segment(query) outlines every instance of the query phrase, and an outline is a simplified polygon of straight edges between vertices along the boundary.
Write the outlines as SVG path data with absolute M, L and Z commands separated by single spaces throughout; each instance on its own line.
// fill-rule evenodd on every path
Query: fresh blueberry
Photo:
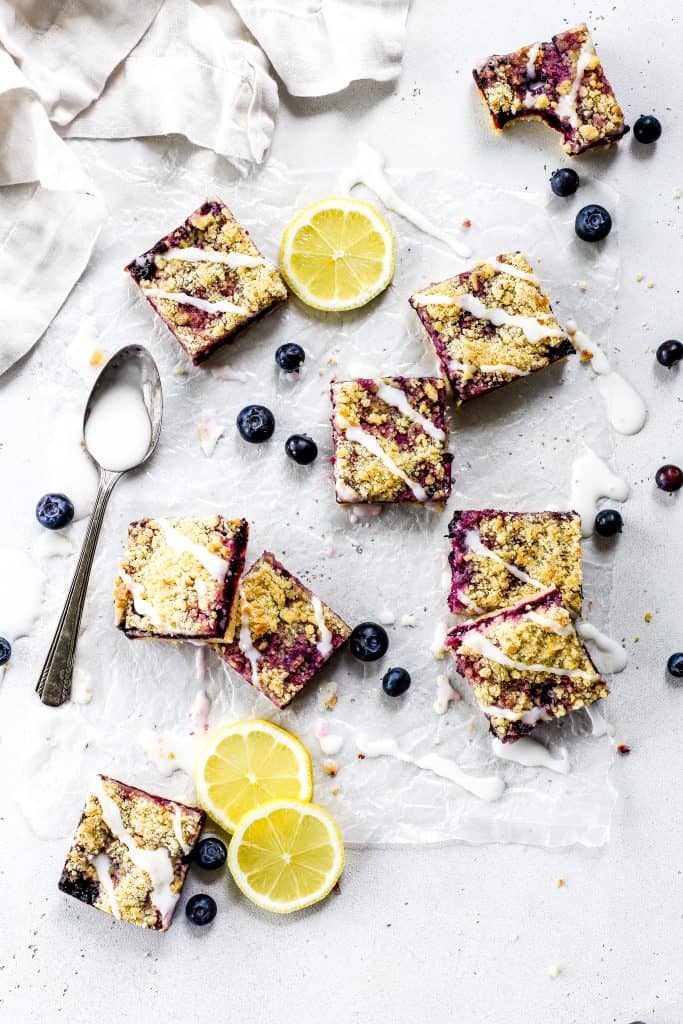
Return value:
M 156 262 L 153 254 L 146 254 L 136 258 L 130 266 L 131 276 L 137 281 L 150 279 L 155 275 L 156 269 Z
M 386 631 L 381 625 L 371 622 L 363 622 L 354 628 L 350 637 L 350 649 L 354 657 L 363 662 L 371 662 L 379 659 L 385 655 L 389 645 L 389 639 Z
M 575 230 L 578 237 L 587 242 L 594 242 L 602 240 L 610 233 L 612 226 L 612 220 L 608 211 L 601 206 L 594 203 L 584 207 L 577 213 L 575 221 Z
M 191 922 L 196 925 L 203 926 L 210 923 L 215 917 L 217 912 L 217 906 L 215 901 L 209 894 L 194 894 L 188 901 L 185 908 L 186 915 Z
M 264 406 L 258 405 L 250 405 L 243 408 L 239 413 L 236 421 L 239 432 L 244 440 L 251 443 L 259 443 L 268 440 L 274 432 L 275 422 L 272 412 Z
M 656 352 L 657 361 L 663 366 L 670 369 L 672 366 L 683 358 L 683 343 L 677 340 L 667 340 L 659 345 Z
M 634 138 L 640 143 L 645 144 L 651 144 L 658 140 L 662 133 L 662 126 L 659 120 L 653 115 L 641 115 L 636 121 L 633 127 Z
M 307 465 L 313 462 L 316 458 L 318 454 L 318 449 L 315 441 L 307 435 L 294 434 L 290 436 L 285 443 L 285 450 L 287 455 L 297 463 L 303 465 Z
M 36 517 L 41 525 L 51 530 L 61 529 L 71 522 L 74 516 L 74 506 L 66 495 L 58 493 L 45 494 L 39 501 L 36 507 Z
M 409 673 L 403 667 L 396 667 L 389 669 L 384 676 L 382 682 L 383 690 L 388 696 L 395 697 L 399 696 L 406 692 L 411 684 L 411 678 Z
M 5 665 L 10 659 L 12 650 L 10 642 L 5 637 L 0 637 L 0 666 Z
M 672 677 L 683 678 L 683 652 L 676 652 L 670 656 L 667 662 L 667 670 Z
M 568 168 L 563 168 L 554 171 L 550 179 L 551 189 L 556 196 L 563 197 L 567 197 L 574 194 L 578 189 L 580 182 L 579 176 L 575 170 Z
M 200 841 L 194 851 L 193 855 L 196 862 L 199 866 L 206 870 L 212 871 L 220 868 L 224 865 L 227 855 L 227 849 L 224 843 L 219 839 L 215 837 L 207 837 Z
M 305 353 L 303 348 L 299 345 L 295 343 L 287 343 L 278 347 L 275 354 L 275 360 L 278 366 L 283 370 L 287 372 L 294 372 L 300 369 L 305 360 Z
M 623 524 L 623 520 L 621 515 L 617 510 L 611 509 L 604 509 L 599 511 L 595 518 L 595 530 L 601 537 L 609 537 L 622 532 Z
M 674 492 L 679 490 L 683 484 L 683 472 L 677 465 L 667 464 L 659 468 L 654 478 L 659 488 L 667 492 Z

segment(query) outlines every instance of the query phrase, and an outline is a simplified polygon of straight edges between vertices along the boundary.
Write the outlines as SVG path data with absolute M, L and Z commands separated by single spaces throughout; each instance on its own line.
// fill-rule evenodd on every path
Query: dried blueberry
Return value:
M 206 870 L 216 870 L 223 866 L 226 860 L 227 854 L 227 849 L 224 843 L 219 839 L 215 837 L 208 837 L 201 840 L 197 845 L 193 854 L 194 859 L 199 866 Z
M 574 194 L 578 189 L 580 182 L 579 176 L 575 170 L 568 168 L 563 168 L 554 171 L 550 179 L 551 188 L 553 193 L 557 196 L 562 197 L 567 197 Z
M 411 684 L 411 678 L 409 673 L 403 667 L 396 667 L 389 669 L 383 678 L 382 683 L 384 692 L 389 696 L 394 697 L 399 696 L 406 692 Z
M 5 665 L 10 659 L 12 650 L 10 642 L 5 637 L 0 637 L 0 666 Z
M 305 360 L 305 353 L 303 348 L 299 345 L 295 343 L 287 343 L 278 347 L 275 354 L 275 360 L 277 365 L 283 370 L 287 372 L 294 372 L 300 369 Z
M 599 511 L 595 518 L 595 531 L 601 536 L 606 537 L 610 537 L 622 532 L 623 524 L 623 520 L 621 515 L 617 510 L 611 509 L 604 509 Z
M 587 242 L 597 242 L 607 237 L 611 230 L 612 226 L 611 216 L 605 208 L 595 203 L 584 207 L 577 213 L 575 221 L 575 230 L 578 237 Z
M 683 484 L 683 472 L 677 465 L 667 464 L 659 468 L 654 478 L 659 488 L 667 492 L 674 492 L 679 490 Z
M 190 897 L 185 908 L 186 915 L 191 922 L 196 925 L 203 926 L 210 923 L 215 918 L 217 911 L 217 906 L 215 901 L 209 894 L 197 894 Z
M 663 366 L 670 369 L 672 366 L 683 358 L 683 344 L 678 340 L 671 339 L 660 344 L 656 351 L 656 357 L 658 362 Z
M 239 432 L 244 440 L 251 443 L 260 443 L 269 439 L 273 434 L 275 427 L 275 421 L 272 412 L 264 406 L 258 405 L 250 405 L 243 408 L 238 415 L 236 421 Z
M 287 455 L 297 463 L 303 465 L 307 465 L 313 462 L 316 458 L 318 454 L 318 449 L 315 441 L 307 435 L 291 435 L 285 443 L 285 450 Z
M 662 133 L 662 126 L 658 118 L 653 115 L 641 115 L 636 121 L 633 127 L 633 133 L 636 140 L 642 144 L 651 144 L 658 140 Z
M 371 622 L 363 622 L 355 627 L 352 632 L 349 641 L 351 653 L 358 659 L 364 662 L 371 662 L 379 659 L 385 655 L 389 645 L 389 639 L 386 631 L 381 625 Z
M 74 506 L 66 495 L 58 493 L 51 493 L 43 496 L 39 501 L 36 507 L 36 517 L 41 525 L 51 530 L 60 529 L 70 523 L 74 516 Z

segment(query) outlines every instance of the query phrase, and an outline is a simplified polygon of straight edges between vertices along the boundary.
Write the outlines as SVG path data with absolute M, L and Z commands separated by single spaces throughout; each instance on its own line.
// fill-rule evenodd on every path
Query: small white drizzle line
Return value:
M 111 860 L 105 853 L 101 852 L 92 858 L 91 862 L 96 872 L 100 884 L 109 898 L 110 910 L 112 914 L 115 918 L 120 919 L 120 913 L 116 898 L 114 884 L 110 872 Z
M 584 332 L 578 329 L 575 321 L 569 320 L 566 325 L 567 333 L 576 350 L 581 354 L 586 353 L 590 354 L 590 365 L 593 371 L 599 378 L 598 387 L 606 402 L 609 422 L 617 432 L 628 436 L 638 433 L 644 426 L 647 420 L 648 412 L 647 407 L 642 397 L 630 383 L 619 373 L 611 369 L 609 361 L 603 350 L 588 338 Z
M 466 530 L 465 535 L 465 546 L 466 552 L 483 556 L 488 558 L 504 567 L 508 573 L 520 581 L 543 591 L 549 589 L 546 585 L 535 579 L 513 564 L 506 561 L 500 556 L 485 545 L 481 539 L 480 534 L 475 530 Z
M 333 653 L 333 636 L 326 624 L 324 616 L 324 610 L 320 598 L 315 595 L 311 594 L 311 601 L 318 630 L 320 634 L 320 638 L 316 645 L 319 652 L 323 658 L 327 658 Z
M 481 711 L 489 718 L 498 718 L 513 722 L 521 722 L 527 725 L 534 726 L 540 721 L 551 721 L 553 717 L 544 707 L 538 706 L 532 708 L 524 712 L 516 712 L 507 708 L 495 705 L 486 705 L 480 704 Z
M 508 668 L 524 672 L 544 673 L 551 675 L 595 681 L 601 678 L 597 672 L 588 672 L 584 670 L 566 668 L 559 666 L 550 666 L 536 663 L 530 664 L 517 661 L 510 658 L 489 639 L 473 628 L 461 636 L 461 645 L 487 659 Z
M 384 168 L 384 156 L 377 150 L 361 140 L 357 145 L 356 153 L 353 165 L 341 173 L 339 180 L 340 192 L 348 196 L 356 185 L 363 184 L 375 193 L 387 209 L 391 210 L 410 222 L 421 231 L 445 243 L 459 256 L 465 259 L 471 257 L 471 250 L 450 233 L 445 231 L 399 197 L 388 181 Z
M 504 760 L 515 762 L 525 767 L 543 767 L 564 775 L 569 774 L 570 768 L 569 758 L 565 748 L 560 748 L 560 757 L 553 757 L 548 749 L 536 740 L 528 737 L 523 737 L 512 743 L 505 744 L 497 738 L 492 739 L 492 748 L 494 755 Z
M 349 441 L 359 444 L 373 455 L 394 475 L 401 479 L 412 491 L 417 501 L 422 502 L 428 500 L 428 495 L 418 482 L 412 481 L 384 450 L 375 437 L 358 427 L 349 425 L 342 417 L 336 416 L 335 425 L 345 436 Z
M 583 77 L 588 65 L 596 55 L 595 49 L 591 40 L 587 39 L 583 43 L 577 60 L 577 64 L 570 91 L 559 99 L 556 105 L 556 113 L 561 120 L 566 120 L 575 128 L 578 124 L 578 115 L 576 105 L 579 89 L 582 83 Z
M 189 305 L 209 314 L 228 313 L 244 316 L 249 315 L 250 310 L 226 300 L 209 301 L 183 292 L 168 292 L 152 287 L 142 289 L 146 296 L 175 302 L 180 305 Z
M 571 636 L 575 631 L 572 623 L 563 624 L 548 615 L 544 615 L 534 610 L 527 611 L 527 618 L 543 628 L 547 629 L 561 636 Z
M 119 806 L 107 793 L 101 776 L 97 776 L 93 792 L 100 805 L 103 820 L 112 835 L 126 847 L 131 861 L 138 868 L 148 874 L 152 884 L 149 898 L 161 915 L 162 925 L 166 926 L 170 920 L 172 913 L 177 901 L 177 895 L 170 889 L 174 878 L 174 870 L 169 850 L 162 845 L 153 850 L 139 847 L 134 838 L 125 828 Z
M 173 247 L 157 255 L 167 259 L 172 259 L 191 262 L 208 262 L 225 265 L 232 269 L 247 268 L 254 268 L 260 266 L 269 266 L 268 261 L 263 258 L 244 253 L 232 252 L 222 252 L 208 248 L 201 248 L 189 246 L 183 248 Z
M 539 52 L 540 47 L 540 43 L 534 43 L 529 47 L 527 55 L 526 74 L 527 80 L 534 81 L 536 78 L 535 62 Z
M 487 801 L 499 800 L 505 790 L 505 781 L 498 776 L 482 777 L 471 776 L 464 772 L 457 763 L 452 760 L 433 753 L 415 757 L 401 750 L 393 738 L 371 740 L 359 733 L 356 738 L 358 749 L 368 758 L 387 756 L 413 765 L 423 770 L 430 771 L 439 776 L 453 782 L 480 799 Z
M 191 554 L 206 570 L 219 583 L 224 581 L 229 565 L 228 561 L 213 553 L 203 546 L 193 541 L 177 529 L 166 519 L 159 518 L 154 521 L 161 529 L 167 544 L 176 554 L 186 552 Z
M 608 498 L 622 502 L 628 499 L 630 492 L 630 486 L 626 479 L 612 471 L 590 446 L 585 445 L 585 451 L 573 461 L 570 491 L 569 508 L 574 509 L 580 516 L 582 537 L 591 536 L 598 502 L 602 498 Z
M 537 285 L 539 281 L 533 272 L 527 272 L 520 269 L 515 266 L 499 261 L 493 257 L 480 260 L 479 265 L 486 265 L 491 267 L 498 273 L 504 273 L 529 283 Z
M 242 608 L 239 635 L 238 636 L 238 645 L 241 651 L 248 661 L 251 669 L 251 684 L 257 687 L 259 679 L 259 664 L 260 654 L 254 645 L 250 630 L 248 610 L 248 605 L 242 596 Z
M 133 599 L 133 608 L 136 614 L 142 617 L 147 617 L 153 625 L 158 626 L 162 625 L 162 617 L 151 602 L 142 596 L 143 588 L 141 584 L 131 578 L 123 569 L 119 568 L 118 575 L 127 588 Z
M 392 386 L 383 381 L 377 385 L 377 396 L 387 404 L 397 409 L 407 418 L 418 424 L 429 436 L 438 441 L 445 441 L 445 432 L 439 428 L 430 420 L 420 414 L 409 402 L 406 394 L 402 389 Z
M 504 326 L 512 326 L 520 330 L 532 345 L 536 345 L 545 338 L 564 337 L 564 333 L 559 327 L 555 328 L 545 324 L 541 321 L 552 317 L 551 313 L 541 314 L 537 317 L 529 317 L 508 313 L 499 307 L 488 307 L 474 296 L 468 293 L 457 295 L 434 293 L 417 293 L 412 296 L 412 304 L 421 306 L 440 305 L 454 305 L 478 319 L 483 319 L 497 327 Z

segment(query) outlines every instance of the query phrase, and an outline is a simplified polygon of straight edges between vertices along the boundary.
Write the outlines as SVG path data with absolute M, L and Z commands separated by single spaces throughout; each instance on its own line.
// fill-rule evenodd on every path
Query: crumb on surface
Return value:
M 650 623 L 652 619 L 652 613 L 648 611 L 644 613 L 644 620 L 646 623 Z
M 616 748 L 618 753 L 623 756 L 625 756 L 631 753 L 631 747 L 627 744 L 623 743 L 619 743 Z
M 555 979 L 559 976 L 561 972 L 561 968 L 557 965 L 551 965 L 548 972 L 551 978 Z
M 330 777 L 335 777 L 338 772 L 338 766 L 335 761 L 330 759 L 326 759 L 323 763 L 323 770 L 326 775 Z

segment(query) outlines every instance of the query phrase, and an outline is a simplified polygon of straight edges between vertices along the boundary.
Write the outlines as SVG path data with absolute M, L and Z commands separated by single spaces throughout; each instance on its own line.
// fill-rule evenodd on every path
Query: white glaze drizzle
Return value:
M 465 552 L 484 556 L 505 568 L 508 573 L 520 581 L 543 591 L 549 588 L 546 585 L 535 579 L 515 565 L 506 561 L 500 556 L 485 545 L 481 539 L 480 534 L 475 530 L 466 530 L 465 535 Z
M 173 247 L 158 255 L 166 259 L 172 259 L 191 262 L 208 262 L 222 264 L 234 269 L 243 268 L 250 268 L 269 265 L 267 261 L 263 258 L 244 253 L 231 252 L 227 253 L 207 248 L 189 247 L 180 248 Z
M 492 748 L 494 755 L 502 759 L 520 764 L 526 767 L 543 767 L 565 775 L 569 773 L 570 767 L 568 755 L 565 748 L 561 748 L 559 757 L 553 757 L 549 750 L 535 739 L 528 737 L 523 737 L 514 742 L 506 744 L 501 742 L 497 737 L 492 739 Z
M 243 598 L 240 628 L 238 638 L 238 645 L 241 651 L 247 659 L 251 668 L 251 684 L 257 687 L 259 678 L 259 667 L 260 653 L 254 645 L 251 634 L 249 622 L 248 607 Z
M 110 911 L 115 918 L 120 919 L 120 913 L 116 898 L 113 881 L 110 872 L 111 860 L 105 853 L 101 852 L 92 857 L 91 863 L 95 869 L 99 883 L 109 898 Z
M 372 740 L 360 734 L 356 738 L 358 749 L 368 758 L 387 756 L 413 765 L 423 770 L 430 771 L 453 782 L 480 799 L 487 801 L 495 801 L 501 797 L 505 789 L 505 783 L 499 776 L 479 777 L 467 775 L 455 761 L 433 753 L 429 753 L 420 757 L 415 757 L 401 750 L 394 738 L 388 738 Z
M 315 734 L 320 746 L 321 752 L 328 756 L 334 756 L 339 753 L 343 745 L 344 739 L 342 735 L 329 733 L 329 728 L 326 722 L 320 721 L 316 727 Z
M 540 721 L 551 721 L 553 716 L 543 707 L 536 706 L 524 712 L 516 712 L 512 710 L 501 706 L 493 705 L 482 705 L 480 707 L 483 713 L 490 718 L 500 718 L 512 722 L 521 722 L 526 725 L 534 726 Z
M 377 396 L 386 403 L 397 409 L 406 417 L 419 425 L 429 436 L 438 441 L 444 441 L 446 436 L 444 431 L 436 426 L 433 422 L 418 412 L 409 402 L 405 392 L 384 382 L 378 382 L 377 389 Z
M 593 531 L 594 520 L 599 499 L 606 498 L 623 502 L 629 497 L 630 487 L 625 478 L 613 472 L 607 464 L 589 446 L 585 446 L 585 452 L 573 460 L 570 491 L 569 507 L 577 512 L 581 519 L 581 528 L 582 536 L 589 537 Z
M 607 736 L 612 737 L 615 731 L 614 727 L 604 716 L 597 703 L 593 703 L 595 704 L 583 706 L 591 724 L 591 734 L 597 738 L 607 735 Z
M 563 624 L 548 615 L 544 615 L 532 609 L 526 613 L 526 618 L 540 626 L 560 636 L 571 636 L 575 631 L 572 623 Z
M 504 326 L 512 326 L 520 330 L 531 344 L 537 344 L 545 338 L 564 337 L 562 329 L 547 326 L 542 321 L 553 314 L 540 314 L 538 318 L 506 313 L 503 309 L 496 307 L 488 307 L 473 295 L 466 293 L 457 296 L 438 293 L 417 293 L 412 296 L 412 302 L 417 305 L 454 305 L 478 319 L 483 319 L 497 327 Z
M 572 126 L 577 127 L 578 123 L 577 100 L 579 91 L 586 68 L 596 54 L 594 46 L 590 39 L 586 39 L 581 46 L 570 91 L 559 98 L 556 107 L 556 112 L 560 119 L 569 121 Z
M 159 912 L 164 926 L 169 922 L 178 896 L 170 889 L 175 875 L 169 850 L 164 845 L 152 850 L 138 846 L 133 836 L 126 830 L 119 807 L 113 799 L 107 794 L 102 778 L 98 775 L 93 791 L 100 804 L 103 820 L 112 835 L 126 847 L 131 861 L 134 865 L 148 874 L 153 885 L 149 895 L 150 900 Z
M 508 668 L 524 672 L 534 672 L 593 681 L 599 678 L 597 673 L 574 668 L 569 668 L 532 663 L 525 663 L 511 659 L 488 638 L 476 630 L 472 629 L 466 632 L 461 639 L 461 644 L 482 657 Z
M 539 52 L 540 47 L 540 43 L 534 43 L 529 47 L 527 55 L 526 74 L 527 80 L 532 81 L 536 79 L 535 62 Z
M 477 368 L 482 373 L 489 375 L 500 374 L 507 374 L 518 377 L 522 377 L 528 375 L 530 371 L 524 370 L 509 364 L 483 364 Z
M 182 292 L 167 292 L 161 289 L 152 287 L 143 289 L 146 296 L 167 300 L 182 305 L 189 305 L 209 314 L 228 313 L 245 316 L 249 314 L 249 309 L 237 305 L 228 300 L 218 300 L 212 301 L 204 299 Z
M 171 525 L 169 521 L 163 518 L 159 518 L 155 521 L 162 531 L 167 544 L 177 554 L 185 552 L 191 554 L 206 570 L 219 583 L 224 581 L 229 565 L 228 561 L 209 551 L 203 546 L 193 541 Z
M 449 678 L 445 674 L 441 674 L 437 676 L 436 685 L 436 689 L 433 707 L 434 712 L 439 715 L 445 714 L 451 702 L 456 702 L 460 700 L 460 694 L 452 688 Z
M 187 844 L 184 835 L 182 826 L 183 814 L 181 807 L 177 804 L 174 809 L 173 818 L 173 828 L 176 839 L 183 854 L 185 855 L 189 854 L 191 850 L 191 846 Z
M 642 397 L 632 385 L 620 374 L 612 369 L 608 358 L 602 349 L 588 338 L 584 332 L 578 329 L 575 322 L 571 320 L 567 322 L 567 334 L 579 353 L 590 353 L 591 357 L 589 361 L 592 369 L 598 376 L 598 387 L 606 403 L 608 418 L 611 425 L 618 433 L 629 436 L 638 433 L 644 426 L 647 420 L 648 412 L 647 407 Z
M 484 264 L 491 267 L 498 273 L 504 273 L 516 278 L 532 284 L 538 284 L 537 276 L 532 272 L 524 271 L 512 265 L 497 260 L 493 257 L 478 261 L 480 264 Z
M 603 657 L 595 659 L 600 663 L 601 671 L 610 674 L 617 674 L 624 670 L 628 662 L 628 654 L 623 646 L 598 629 L 594 624 L 581 620 L 576 624 L 576 630 L 580 638 L 593 643 Z
M 156 626 L 162 625 L 162 617 L 153 604 L 143 596 L 143 588 L 141 584 L 131 578 L 123 569 L 119 567 L 118 574 L 132 596 L 134 610 L 139 616 L 146 617 Z
M 320 637 L 316 645 L 319 652 L 323 658 L 327 658 L 333 653 L 333 636 L 325 621 L 322 603 L 319 597 L 312 594 L 310 599 L 313 609 L 316 622 Z
M 359 444 L 381 461 L 384 466 L 394 475 L 400 478 L 412 491 L 417 501 L 426 501 L 428 497 L 427 493 L 418 482 L 412 481 L 384 450 L 376 438 L 359 427 L 350 425 L 338 415 L 335 420 L 335 424 L 340 431 L 344 433 L 348 440 Z
M 399 197 L 388 181 L 384 168 L 384 158 L 380 152 L 361 140 L 357 145 L 356 153 L 353 165 L 340 175 L 339 186 L 342 194 L 349 195 L 356 185 L 363 184 L 377 195 L 386 208 L 398 214 L 423 232 L 447 244 L 455 253 L 463 258 L 468 258 L 472 251 L 450 233 L 445 231 Z

